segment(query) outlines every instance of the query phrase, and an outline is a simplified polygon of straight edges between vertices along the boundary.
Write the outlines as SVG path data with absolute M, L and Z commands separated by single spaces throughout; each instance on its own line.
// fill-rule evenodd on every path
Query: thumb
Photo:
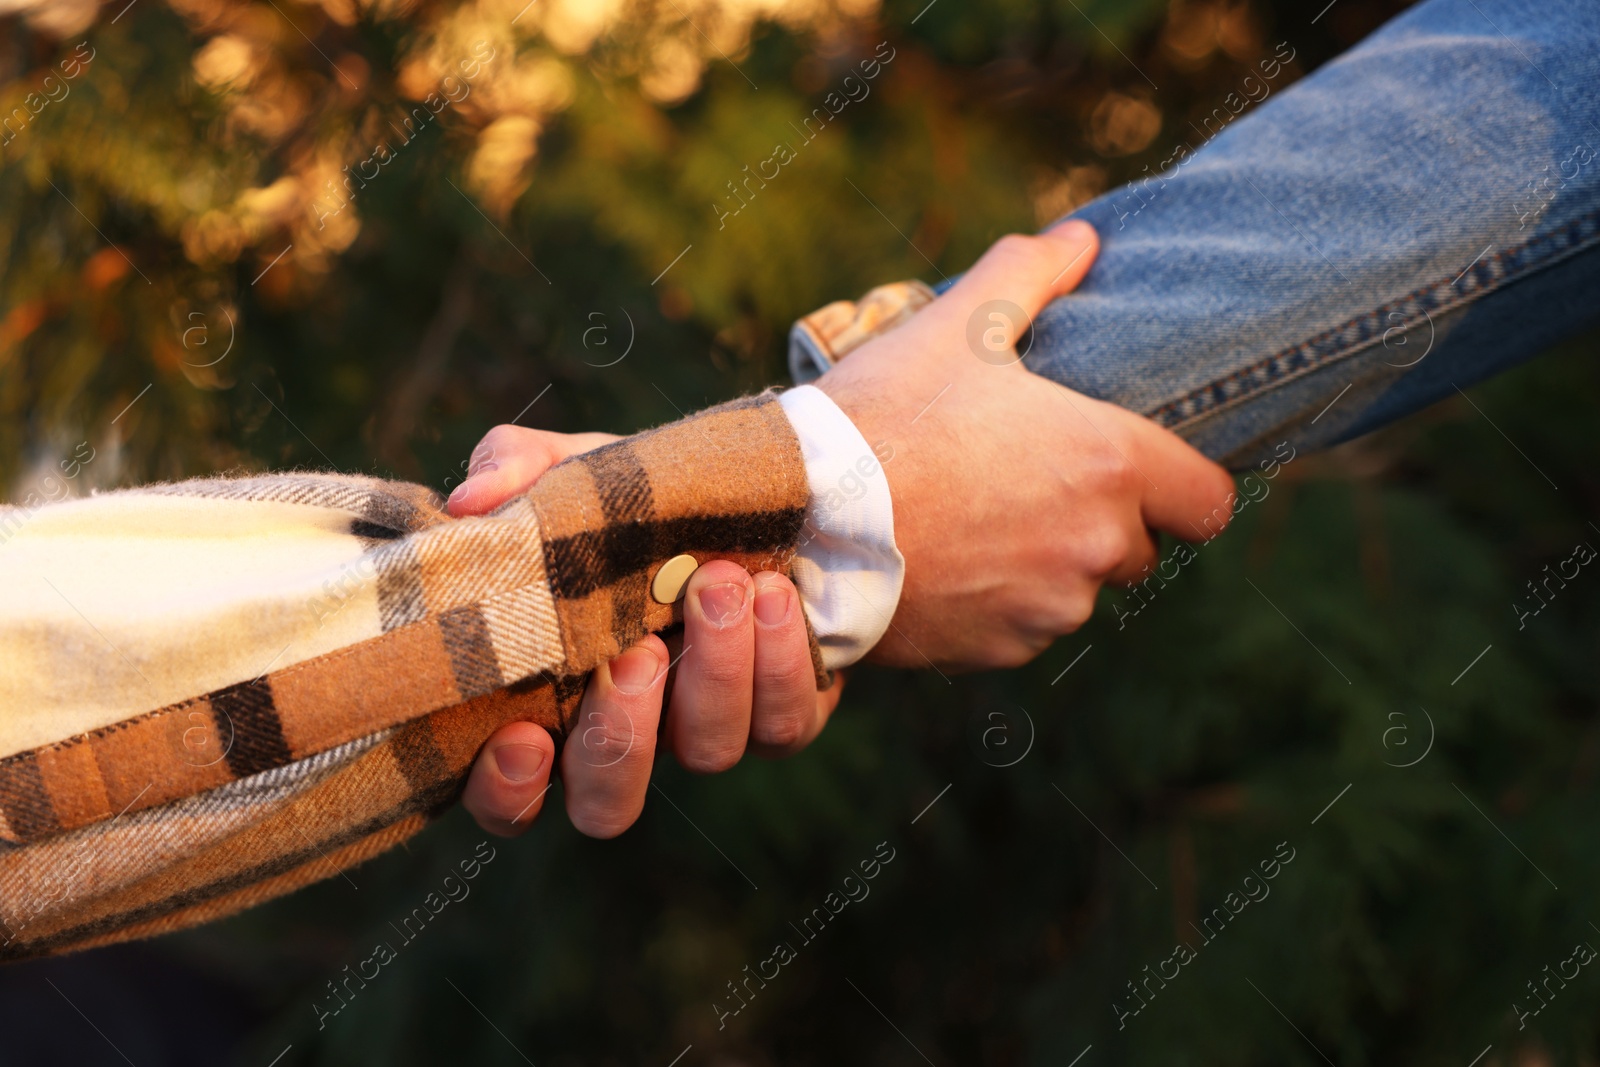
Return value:
M 999 326 L 1010 319 L 1020 317 L 1027 321 L 1013 323 L 1008 344 L 1012 345 L 1048 302 L 1077 288 L 1094 261 L 1099 247 L 1097 233 L 1083 220 L 1069 220 L 1037 236 L 1011 234 L 998 240 L 952 288 L 945 298 L 965 314 L 976 314 L 978 319 Z M 973 310 L 994 312 L 989 316 Z
M 616 435 L 601 433 L 565 434 L 501 424 L 491 429 L 474 449 L 468 461 L 466 479 L 450 493 L 448 511 L 456 517 L 486 514 L 531 487 L 550 468 L 573 455 L 588 451 L 617 439 Z

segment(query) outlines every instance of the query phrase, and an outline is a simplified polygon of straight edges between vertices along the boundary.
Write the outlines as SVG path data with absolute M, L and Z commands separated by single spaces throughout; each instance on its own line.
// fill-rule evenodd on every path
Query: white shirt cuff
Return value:
M 806 384 L 781 393 L 779 399 L 799 439 L 810 486 L 808 515 L 791 573 L 828 669 L 833 670 L 858 662 L 883 636 L 896 609 L 903 585 L 905 562 L 894 541 L 891 493 L 879 458 L 845 413 L 822 391 Z

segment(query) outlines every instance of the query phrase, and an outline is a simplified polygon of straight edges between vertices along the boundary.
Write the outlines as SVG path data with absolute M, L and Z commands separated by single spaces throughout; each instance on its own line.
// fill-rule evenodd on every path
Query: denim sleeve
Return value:
M 1037 319 L 1026 363 L 1033 370 L 1075 389 L 1149 415 L 1217 459 L 1244 466 L 1286 439 L 1301 448 L 1326 446 L 1371 430 L 1530 357 L 1600 317 L 1600 4 L 1595 0 L 1426 0 L 1350 51 L 1216 132 L 1201 146 L 1179 143 L 1161 175 L 1113 191 L 1075 212 L 1101 233 L 1103 250 L 1080 290 L 1051 304 Z

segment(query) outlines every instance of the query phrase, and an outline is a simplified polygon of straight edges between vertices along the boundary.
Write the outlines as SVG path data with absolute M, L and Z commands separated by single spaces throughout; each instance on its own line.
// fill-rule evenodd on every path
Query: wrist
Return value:
M 825 391 L 804 385 L 784 393 L 779 398 L 799 440 L 810 489 L 806 523 L 791 571 L 827 668 L 834 669 L 859 661 L 882 637 L 897 606 L 904 577 L 904 561 L 895 544 L 892 494 L 884 469 L 885 455 L 868 444 L 851 418 Z

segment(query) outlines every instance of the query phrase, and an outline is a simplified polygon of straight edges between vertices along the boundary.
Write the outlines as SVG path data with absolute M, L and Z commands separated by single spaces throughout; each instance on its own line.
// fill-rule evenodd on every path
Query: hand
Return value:
M 890 630 L 868 658 L 899 666 L 1001 667 L 1022 664 L 1089 618 L 1101 583 L 1137 581 L 1158 559 L 1151 528 L 1189 539 L 1214 537 L 1230 515 L 1232 478 L 1175 435 L 1130 411 L 1073 392 L 1025 369 L 1011 349 L 1020 333 L 1048 302 L 1073 290 L 1092 264 L 1099 243 L 1089 225 L 1073 220 L 1040 237 L 1004 237 L 951 289 L 896 329 L 852 352 L 816 383 L 850 416 L 869 443 L 889 442 L 894 457 L 883 465 L 893 498 L 896 541 L 906 561 L 905 587 Z M 984 331 L 1002 329 L 998 344 Z
M 789 579 L 772 571 L 753 575 L 730 561 L 712 561 L 695 570 L 686 587 L 681 655 L 676 657 L 661 638 L 651 635 L 591 674 L 576 723 L 559 757 L 568 813 L 575 827 L 594 837 L 614 837 L 632 824 L 642 811 L 651 774 L 663 704 L 667 706 L 665 739 L 680 763 L 693 771 L 716 772 L 734 766 L 748 749 L 769 758 L 794 753 L 815 739 L 837 704 L 844 680 L 840 674 L 827 692 L 817 692 L 799 596 Z M 469 777 L 462 803 L 485 830 L 508 836 L 523 832 L 539 813 L 554 763 L 554 743 L 543 727 L 522 721 L 504 726 L 488 740 Z M 527 489 L 559 461 L 617 439 L 601 433 L 567 435 L 499 425 L 474 450 L 467 478 L 451 495 L 448 509 L 456 516 L 484 514 Z M 676 662 L 676 679 L 669 688 L 668 667 Z

